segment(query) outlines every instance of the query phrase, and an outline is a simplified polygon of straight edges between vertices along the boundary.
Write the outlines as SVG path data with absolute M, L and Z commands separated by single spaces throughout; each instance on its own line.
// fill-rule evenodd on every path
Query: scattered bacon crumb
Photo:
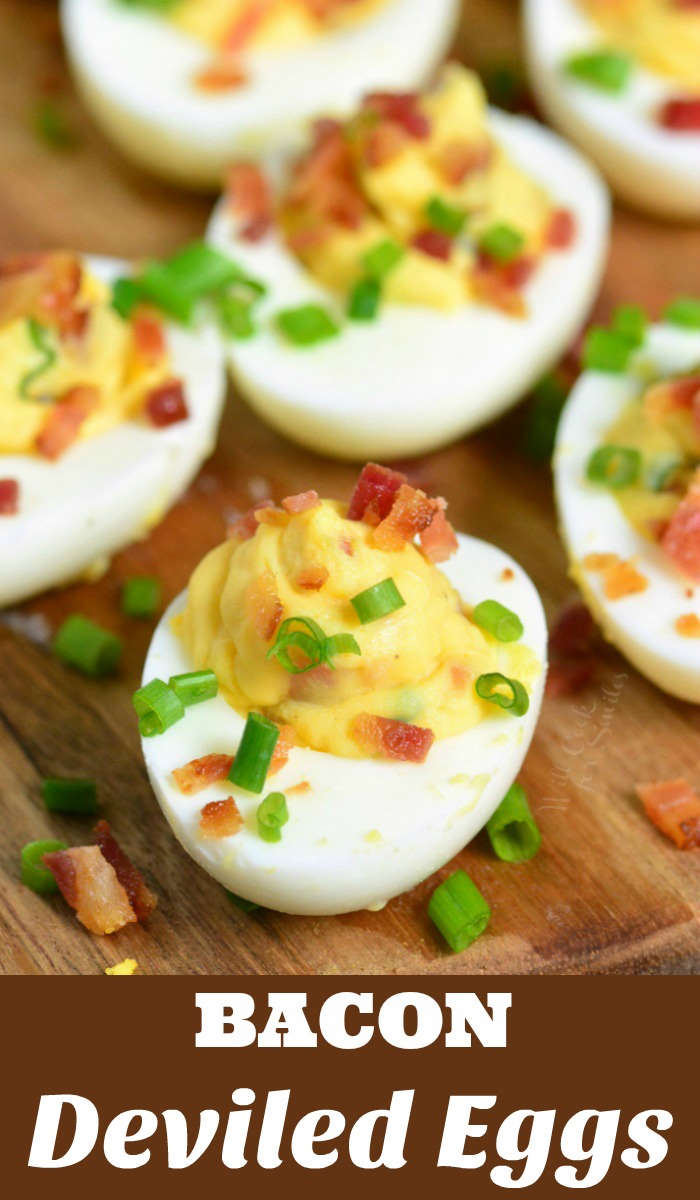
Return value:
M 512 581 L 515 577 L 515 573 L 509 566 L 503 569 L 500 577 L 502 582 L 508 582 Z
M 408 482 L 404 474 L 374 463 L 368 463 L 361 472 L 349 504 L 347 516 L 349 520 L 366 522 L 376 525 L 390 514 L 396 496 L 401 486 Z
M 700 847 L 700 799 L 684 778 L 676 780 L 636 786 L 636 791 L 648 817 L 664 835 L 671 839 L 682 851 Z
M 368 753 L 395 760 L 419 763 L 424 763 L 435 739 L 435 735 L 431 730 L 398 721 L 366 714 L 359 714 L 353 721 L 350 728 L 351 737 Z
M 288 513 L 295 514 L 299 514 L 310 510 L 316 507 L 319 503 L 319 497 L 317 491 L 311 490 L 306 492 L 284 498 L 282 501 L 282 506 Z
M 645 592 L 649 586 L 648 579 L 643 575 L 628 561 L 624 561 L 608 568 L 604 573 L 604 589 L 606 597 L 612 601 L 624 598 L 631 595 Z
M 295 731 L 292 726 L 286 725 L 280 726 L 279 735 L 270 763 L 268 771 L 268 776 L 275 775 L 286 765 L 291 751 L 297 744 Z
M 75 910 L 78 920 L 92 933 L 104 935 L 113 933 L 129 924 L 136 923 L 136 915 L 131 905 L 126 891 L 119 881 L 115 870 L 105 859 L 97 846 L 74 848 L 43 855 L 43 863 L 51 871 L 62 894 L 69 905 Z
M 515 318 L 524 318 L 527 314 L 527 307 L 523 297 L 518 288 L 508 281 L 501 267 L 497 264 L 478 262 L 473 269 L 471 276 L 471 285 L 475 298 L 484 302 Z
M 555 250 L 562 250 L 570 248 L 576 239 L 577 229 L 576 218 L 569 209 L 555 209 L 551 215 L 545 237 L 545 242 L 548 248 Z
M 82 267 L 79 259 L 73 254 L 62 251 L 46 253 L 27 254 L 12 256 L 0 262 L 0 326 L 15 318 L 31 315 L 40 321 L 56 325 L 60 330 L 64 322 L 70 321 L 82 281 Z
M 19 500 L 20 490 L 18 481 L 15 479 L 6 478 L 0 480 L 0 516 L 7 516 L 16 515 L 19 509 Z
M 112 833 L 109 825 L 104 819 L 97 823 L 94 831 L 101 854 L 113 868 L 121 885 L 127 893 L 137 921 L 145 920 L 156 906 L 156 898 L 146 885 L 142 876 L 121 848 Z
M 469 672 L 465 666 L 461 664 L 452 664 L 450 668 L 450 673 L 453 687 L 459 691 L 464 691 L 471 677 Z
M 65 312 L 61 317 L 59 323 L 60 336 L 63 340 L 78 343 L 82 342 L 88 330 L 91 314 L 89 308 L 73 308 Z
M 261 509 L 266 508 L 274 508 L 272 500 L 267 500 L 253 507 L 232 522 L 228 528 L 228 537 L 232 539 L 238 539 L 242 541 L 250 540 L 256 533 L 260 523 L 258 519 L 258 514 Z
M 193 80 L 196 87 L 201 91 L 209 93 L 218 93 L 236 90 L 248 82 L 248 75 L 242 65 L 226 55 L 223 55 L 214 59 L 194 75 Z
M 390 513 L 373 531 L 372 540 L 378 548 L 388 551 L 399 551 L 408 542 L 428 528 L 435 516 L 442 508 L 440 501 L 428 498 L 425 493 L 406 484 L 402 484 L 396 496 Z
M 243 828 L 244 822 L 235 800 L 231 797 L 223 800 L 212 801 L 205 805 L 200 814 L 199 831 L 202 837 L 208 838 L 219 839 L 235 835 Z
M 677 379 L 664 380 L 655 384 L 649 388 L 645 394 L 643 403 L 645 414 L 651 421 L 656 422 L 662 421 L 672 411 L 687 409 L 692 409 L 697 403 L 700 396 L 700 375 L 696 374 Z
M 181 792 L 187 795 L 195 794 L 205 789 L 215 782 L 221 781 L 227 778 L 233 763 L 233 756 L 222 754 L 213 753 L 193 760 L 181 767 L 174 769 L 172 773 L 174 781 Z
M 411 245 L 417 250 L 425 255 L 440 261 L 449 261 L 453 248 L 453 240 L 448 234 L 432 229 L 427 229 L 419 232 L 412 238 Z
M 319 566 L 310 566 L 303 569 L 299 574 L 296 581 L 297 586 L 302 590 L 315 591 L 319 591 L 329 579 L 329 572 L 327 568 Z
M 301 781 L 300 783 L 286 789 L 287 794 L 304 794 L 309 792 L 312 790 L 312 786 L 309 781 Z
M 244 222 L 240 234 L 247 241 L 259 241 L 269 230 L 273 221 L 273 205 L 271 192 L 267 178 L 260 167 L 256 164 L 248 162 L 237 162 L 229 170 L 226 183 L 226 195 L 230 211 Z
M 668 99 L 659 111 L 659 121 L 662 126 L 675 132 L 700 132 L 700 97 L 679 97 Z
M 695 613 L 691 613 L 680 616 L 675 623 L 675 629 L 681 636 L 689 638 L 700 638 L 700 619 Z
M 378 169 L 395 160 L 410 142 L 410 137 L 402 126 L 392 121 L 383 120 L 367 132 L 363 150 L 365 163 L 372 169 Z
M 55 460 L 61 456 L 76 440 L 84 422 L 99 404 L 100 395 L 99 389 L 91 385 L 78 385 L 71 388 L 53 404 L 42 428 L 36 438 L 36 450 L 44 457 Z
M 431 124 L 427 116 L 420 108 L 420 97 L 417 93 L 377 92 L 367 96 L 364 102 L 365 108 L 377 113 L 382 118 L 398 125 L 412 138 L 418 140 L 428 140 L 431 132 Z
M 440 159 L 440 169 L 446 181 L 454 186 L 460 186 L 468 176 L 478 171 L 485 170 L 491 163 L 493 156 L 493 147 L 488 143 L 477 145 L 467 142 L 455 141 L 447 144 L 441 152 Z
M 674 513 L 662 538 L 663 549 L 679 569 L 694 580 L 700 581 L 700 469 L 698 469 L 686 495 Z
M 428 559 L 435 564 L 447 561 L 458 549 L 458 540 L 453 528 L 446 518 L 444 508 L 440 508 L 435 513 L 428 527 L 420 533 L 420 541 L 423 552 Z
M 132 329 L 135 347 L 141 359 L 150 364 L 159 362 L 166 355 L 166 341 L 162 321 L 148 313 L 142 311 L 135 313 L 132 317 Z
M 278 594 L 274 573 L 267 567 L 263 573 L 250 583 L 246 591 L 245 599 L 248 618 L 259 637 L 265 641 L 269 641 L 274 635 L 282 619 L 284 610 Z
M 146 397 L 145 409 L 149 419 L 156 428 L 164 428 L 189 418 L 189 412 L 185 396 L 183 383 L 179 380 L 174 379 L 165 382 L 150 391 Z

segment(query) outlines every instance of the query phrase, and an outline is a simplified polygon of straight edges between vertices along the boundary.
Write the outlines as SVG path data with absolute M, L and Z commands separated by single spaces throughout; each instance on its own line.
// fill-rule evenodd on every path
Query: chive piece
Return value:
M 700 329 L 700 299 L 689 297 L 679 297 L 666 307 L 663 315 L 666 322 L 690 329 Z
M 554 449 L 559 422 L 568 393 L 566 388 L 555 375 L 550 374 L 544 377 L 532 392 L 530 409 L 525 430 L 525 450 L 530 457 L 541 462 L 551 459 Z
M 368 277 L 381 281 L 395 268 L 405 255 L 405 248 L 398 243 L 390 239 L 386 239 L 372 248 L 363 256 L 362 263 L 364 271 Z
M 351 598 L 351 603 L 362 625 L 369 624 L 386 616 L 405 606 L 405 601 L 401 595 L 393 579 L 389 578 L 371 587 Z
M 29 389 L 36 380 L 52 367 L 57 358 L 57 353 L 53 345 L 50 331 L 31 316 L 27 322 L 27 329 L 30 340 L 33 346 L 42 356 L 42 361 L 36 366 L 28 371 L 21 379 L 19 385 L 20 395 L 25 398 L 29 398 Z
M 55 636 L 52 647 L 54 653 L 65 663 L 90 676 L 99 677 L 113 673 L 118 667 L 122 652 L 122 642 L 118 637 L 80 614 L 73 614 L 66 619 Z
M 485 600 L 475 607 L 472 613 L 472 620 L 481 628 L 485 630 L 501 642 L 507 643 L 519 640 L 523 635 L 524 629 L 521 619 L 513 612 L 495 600 Z
M 477 680 L 475 686 L 476 694 L 482 699 L 498 706 L 517 717 L 522 717 L 527 713 L 530 704 L 528 692 L 520 681 L 511 679 L 500 673 L 488 673 L 480 676 Z
M 46 809 L 51 812 L 68 813 L 75 813 L 93 815 L 98 812 L 97 795 L 97 786 L 94 780 L 80 779 L 47 778 L 41 781 L 41 793 Z
M 267 842 L 274 843 L 281 841 L 282 836 L 281 829 L 288 822 L 289 816 L 286 799 L 283 793 L 273 792 L 266 797 L 259 806 L 256 815 L 258 831 L 261 838 Z
M 125 581 L 121 593 L 121 603 L 122 611 L 128 616 L 144 619 L 151 619 L 155 616 L 161 605 L 161 586 L 159 580 L 153 577 L 133 577 Z
M 663 492 L 674 480 L 678 471 L 683 464 L 683 459 L 678 455 L 670 453 L 655 457 L 648 466 L 645 476 L 645 487 L 654 492 Z
M 483 933 L 489 924 L 491 913 L 490 907 L 470 877 L 462 870 L 458 870 L 436 888 L 431 897 L 428 907 L 428 914 L 454 953 L 461 953 Z
M 361 655 L 361 650 L 354 636 L 347 634 L 338 634 L 330 637 L 325 640 L 324 654 L 324 661 L 334 670 L 334 665 L 332 661 L 333 656 L 345 654 Z
M 58 885 L 51 871 L 43 864 L 42 859 L 45 854 L 63 851 L 68 848 L 65 842 L 55 840 L 38 840 L 26 844 L 21 851 L 20 863 L 21 869 L 21 882 L 35 892 L 42 895 L 48 895 L 58 891 Z
M 311 618 L 301 617 L 292 617 L 283 621 L 278 630 L 275 641 L 268 651 L 267 659 L 275 658 L 283 668 L 291 674 L 302 674 L 323 663 L 326 640 L 323 630 Z M 292 647 L 302 652 L 305 656 L 307 661 L 301 665 L 290 658 L 289 651 Z
M 338 324 L 324 308 L 316 304 L 307 304 L 297 308 L 284 310 L 278 313 L 276 319 L 279 330 L 289 342 L 299 346 L 310 346 L 337 336 L 340 331 Z
M 74 148 L 79 141 L 69 123 L 64 112 L 50 99 L 44 97 L 35 108 L 33 116 L 33 125 L 37 136 L 51 148 L 59 150 L 68 150 Z
M 183 703 L 175 693 L 163 680 L 156 678 L 136 691 L 132 697 L 132 704 L 139 718 L 139 731 L 142 737 L 150 737 L 160 735 L 182 718 L 185 712 Z
M 467 218 L 467 212 L 450 204 L 437 195 L 429 201 L 425 210 L 427 219 L 431 227 L 452 237 L 458 236 L 464 228 Z
M 168 685 L 180 700 L 185 707 L 200 703 L 215 698 L 218 693 L 218 680 L 214 671 L 206 669 L 188 673 L 180 674 L 170 677 Z
M 241 268 L 226 255 L 207 243 L 200 241 L 194 241 L 181 249 L 164 262 L 164 266 L 172 286 L 177 288 L 184 294 L 196 299 L 213 293 L 227 286 L 240 281 L 244 277 Z
M 629 82 L 632 70 L 632 59 L 625 54 L 613 51 L 593 51 L 574 54 L 565 61 L 565 70 L 567 74 L 578 81 L 607 92 L 614 93 L 621 93 Z
M 630 486 L 637 482 L 641 471 L 642 461 L 641 453 L 636 449 L 608 444 L 600 447 L 593 452 L 588 461 L 586 475 L 589 481 L 606 486 L 615 490 Z
M 504 223 L 496 223 L 485 230 L 479 239 L 480 249 L 490 257 L 501 263 L 507 263 L 517 258 L 523 248 L 525 239 L 518 230 Z
M 217 299 L 217 308 L 220 321 L 225 334 L 237 340 L 248 340 L 256 334 L 256 328 L 252 315 L 252 302 L 233 295 L 223 295 Z
M 245 790 L 257 794 L 262 793 L 270 764 L 279 736 L 279 727 L 258 713 L 252 712 L 248 716 L 241 741 L 228 777 L 231 782 Z
M 125 320 L 129 319 L 134 309 L 141 299 L 141 289 L 134 279 L 125 277 L 115 280 L 112 289 L 112 308 Z
M 599 327 L 594 327 L 589 330 L 585 340 L 583 354 L 583 364 L 588 369 L 614 373 L 619 373 L 625 370 L 635 348 L 634 342 L 629 339 L 626 335 L 616 330 Z
M 156 261 L 152 261 L 146 265 L 137 282 L 141 295 L 182 324 L 189 324 L 193 316 L 197 297 L 174 285 L 166 264 Z
M 242 911 L 248 913 L 258 910 L 261 906 L 238 895 L 225 889 L 229 901 Z
M 613 331 L 622 335 L 636 348 L 640 347 L 644 342 L 646 335 L 648 322 L 646 313 L 641 306 L 629 304 L 617 307 L 613 314 L 611 325 Z
M 372 321 L 376 319 L 379 309 L 381 297 L 381 285 L 378 279 L 368 277 L 357 282 L 351 291 L 348 303 L 348 315 L 351 320 L 360 321 Z
M 516 863 L 529 860 L 537 854 L 542 841 L 541 834 L 531 812 L 525 790 L 516 782 L 510 789 L 486 827 L 494 851 L 501 861 Z

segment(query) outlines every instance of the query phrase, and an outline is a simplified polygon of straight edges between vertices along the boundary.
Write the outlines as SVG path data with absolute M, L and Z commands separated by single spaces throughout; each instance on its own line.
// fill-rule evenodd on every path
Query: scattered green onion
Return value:
M 33 346 L 42 356 L 41 362 L 26 373 L 21 379 L 19 385 L 20 395 L 25 398 L 29 398 L 29 389 L 37 379 L 53 366 L 57 358 L 57 353 L 54 347 L 50 331 L 31 316 L 27 322 L 27 331 Z
M 449 204 L 437 195 L 431 199 L 426 207 L 426 216 L 429 223 L 433 228 L 452 237 L 458 236 L 463 230 L 467 220 L 467 213 L 463 210 Z
M 642 464 L 642 454 L 636 449 L 609 444 L 600 447 L 593 452 L 588 461 L 586 474 L 589 481 L 606 486 L 615 490 L 630 486 L 638 481 Z
M 689 297 L 679 297 L 666 307 L 663 315 L 666 322 L 690 329 L 700 329 L 700 299 Z
M 310 346 L 337 336 L 340 332 L 338 324 L 324 308 L 315 304 L 308 304 L 297 308 L 284 310 L 277 314 L 278 328 L 287 340 L 298 346 Z
M 122 611 L 128 616 L 144 619 L 151 619 L 155 616 L 161 605 L 161 586 L 159 580 L 153 577 L 133 577 L 125 581 L 121 593 L 121 603 Z
M 458 870 L 436 888 L 431 897 L 428 907 L 428 914 L 454 953 L 461 953 L 483 933 L 489 924 L 491 911 L 487 902 L 469 876 L 462 870 Z
M 654 492 L 662 492 L 672 483 L 678 471 L 683 464 L 683 459 L 678 455 L 670 453 L 655 457 L 648 466 L 645 475 L 645 487 Z
M 393 579 L 389 578 L 365 590 L 351 599 L 351 603 L 362 625 L 369 624 L 391 614 L 406 605 L 405 601 L 401 595 Z
M 588 369 L 614 373 L 619 373 L 625 370 L 634 351 L 635 344 L 627 335 L 617 330 L 600 327 L 594 327 L 589 330 L 585 340 L 583 354 L 583 364 Z
M 340 654 L 350 654 L 361 655 L 361 650 L 356 640 L 351 634 L 339 634 L 327 637 L 317 623 L 310 618 L 301 616 L 286 619 L 279 627 L 275 642 L 270 648 L 267 654 L 267 659 L 276 658 L 280 665 L 291 674 L 302 674 L 324 663 L 334 670 L 333 656 Z M 292 660 L 288 650 L 293 647 L 305 654 L 307 662 L 301 664 Z
M 405 255 L 405 250 L 400 244 L 390 239 L 386 239 L 375 246 L 366 253 L 362 260 L 363 269 L 368 277 L 381 281 L 395 268 Z
M 253 302 L 234 295 L 222 295 L 216 301 L 219 318 L 225 334 L 237 340 L 246 340 L 254 336 L 256 332 L 256 326 L 252 316 Z
M 242 911 L 248 913 L 258 910 L 261 906 L 238 895 L 230 891 L 226 890 L 226 894 L 230 902 Z
M 551 459 L 554 449 L 559 422 L 568 393 L 566 388 L 555 375 L 551 374 L 544 377 L 532 392 L 525 433 L 525 450 L 530 457 L 541 462 Z
M 78 144 L 78 139 L 61 108 L 53 101 L 46 98 L 39 102 L 34 111 L 33 118 L 34 129 L 38 137 L 50 147 L 59 150 L 68 150 L 73 148 Z
M 479 239 L 480 249 L 490 257 L 501 263 L 507 263 L 517 258 L 524 246 L 524 237 L 518 230 L 504 223 L 496 223 L 485 230 Z
M 267 842 L 274 843 L 281 841 L 282 836 L 281 829 L 288 822 L 289 816 L 286 799 L 283 793 L 275 792 L 268 795 L 259 806 L 256 813 L 258 832 L 261 838 Z
M 595 51 L 575 54 L 566 60 L 565 67 L 566 73 L 580 82 L 610 93 L 621 93 L 628 84 L 632 70 L 632 61 L 629 56 L 615 51 Z
M 58 885 L 51 871 L 43 864 L 42 859 L 45 854 L 63 851 L 68 848 L 65 842 L 55 840 L 37 840 L 27 844 L 22 848 L 20 862 L 22 883 L 38 894 L 47 895 L 58 892 Z
M 98 811 L 97 796 L 97 786 L 95 781 L 87 779 L 75 779 L 47 778 L 41 782 L 41 791 L 45 806 L 49 812 L 70 813 L 77 813 L 89 815 L 95 815 Z
M 613 331 L 622 335 L 636 348 L 642 345 L 645 339 L 648 323 L 646 313 L 641 306 L 629 304 L 617 307 L 613 314 L 611 325 Z
M 357 282 L 351 291 L 348 303 L 348 315 L 350 319 L 357 321 L 372 321 L 376 319 L 379 309 L 381 297 L 381 284 L 377 278 L 368 277 Z
M 136 691 L 132 697 L 132 704 L 139 718 L 139 731 L 142 737 L 150 737 L 160 735 L 182 718 L 185 711 L 183 703 L 175 693 L 163 680 L 156 678 Z
M 180 700 L 185 707 L 207 701 L 216 697 L 218 693 L 218 680 L 214 671 L 207 669 L 181 674 L 170 677 L 168 685 Z
M 520 681 L 511 679 L 500 673 L 488 673 L 480 676 L 477 680 L 475 686 L 476 694 L 482 699 L 498 706 L 517 717 L 522 717 L 528 712 L 530 702 L 528 692 Z
M 499 641 L 506 643 L 517 641 L 522 637 L 524 629 L 521 619 L 513 612 L 495 600 L 485 600 L 475 607 L 472 613 L 472 620 L 481 628 L 485 630 Z
M 258 295 L 265 293 L 265 286 L 248 277 L 237 264 L 219 251 L 203 242 L 197 241 L 185 247 L 165 261 L 152 261 L 147 264 L 136 282 L 141 294 L 164 311 L 186 325 L 191 322 L 197 303 L 205 297 L 215 295 L 230 287 L 242 287 Z
M 251 712 L 248 716 L 241 741 L 228 777 L 231 782 L 245 790 L 257 794 L 262 792 L 274 750 L 279 737 L 279 727 L 258 713 Z
M 112 288 L 112 307 L 123 319 L 128 320 L 142 296 L 141 290 L 134 279 L 124 277 L 116 280 Z
M 487 824 L 486 829 L 495 853 L 503 861 L 513 863 L 526 861 L 536 856 L 541 844 L 541 835 L 530 809 L 526 793 L 520 784 L 515 783 L 509 790 L 496 812 Z
M 67 618 L 58 631 L 53 641 L 53 652 L 65 663 L 90 676 L 99 677 L 113 673 L 118 667 L 122 652 L 122 643 L 118 637 L 80 614 L 74 614 Z
M 333 668 L 332 658 L 337 655 L 348 654 L 361 655 L 361 650 L 354 636 L 350 634 L 344 633 L 331 636 L 325 639 L 324 656 L 324 661 Z

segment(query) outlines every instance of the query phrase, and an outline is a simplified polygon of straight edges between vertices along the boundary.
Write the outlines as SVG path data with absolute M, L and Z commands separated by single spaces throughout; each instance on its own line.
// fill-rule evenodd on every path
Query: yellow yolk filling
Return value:
M 250 39 L 245 45 L 286 48 L 300 44 L 326 31 L 358 23 L 386 4 L 387 0 L 360 0 L 328 6 L 328 11 L 324 15 L 322 4 L 314 12 L 314 5 L 300 0 L 269 0 L 261 5 L 260 0 L 180 0 L 170 14 L 175 24 L 188 34 L 215 47 L 221 46 L 228 35 L 246 15 L 260 9 L 263 13 L 261 20 L 251 25 Z
M 530 690 L 541 669 L 534 652 L 521 644 L 500 644 L 476 626 L 464 612 L 461 600 L 442 572 L 424 558 L 412 543 L 391 554 L 373 546 L 371 527 L 345 518 L 341 504 L 323 500 L 310 511 L 283 519 L 283 524 L 261 525 L 252 539 L 244 542 L 230 541 L 213 550 L 200 564 L 190 581 L 187 608 L 173 623 L 194 666 L 214 670 L 225 698 L 240 714 L 259 710 L 275 721 L 293 726 L 300 744 L 345 757 L 364 757 L 349 728 L 360 713 L 404 721 L 431 729 L 438 739 L 458 734 L 500 711 L 477 697 L 473 686 L 479 675 L 495 671 L 520 680 Z M 358 642 L 362 654 L 337 656 L 334 670 L 292 676 L 267 653 L 276 636 L 262 637 L 255 622 L 261 579 L 280 601 L 281 619 L 303 616 L 314 619 L 327 636 L 350 632 Z M 350 602 L 353 596 L 391 577 L 405 601 L 405 607 L 369 625 L 361 625 Z M 306 570 L 325 566 L 329 578 L 319 591 L 302 590 L 298 582 Z
M 700 91 L 700 9 L 685 7 L 673 0 L 579 0 L 582 6 L 604 32 L 608 41 L 618 49 L 626 51 L 635 57 L 645 66 L 672 79 L 690 89 Z

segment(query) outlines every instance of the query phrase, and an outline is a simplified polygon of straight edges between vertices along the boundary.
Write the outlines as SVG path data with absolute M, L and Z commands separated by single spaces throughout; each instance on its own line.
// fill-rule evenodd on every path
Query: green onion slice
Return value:
M 669 323 L 690 329 L 700 329 L 700 299 L 689 297 L 678 297 L 664 311 L 664 319 Z
M 97 786 L 94 780 L 80 779 L 47 778 L 41 782 L 41 791 L 46 809 L 51 812 L 93 815 L 98 812 L 97 795 Z
M 288 341 L 299 346 L 310 346 L 337 336 L 340 331 L 339 326 L 330 314 L 322 306 L 315 304 L 308 304 L 296 308 L 284 310 L 278 313 L 276 319 L 279 330 Z
M 516 783 L 509 790 L 496 812 L 487 823 L 487 832 L 496 855 L 503 861 L 513 863 L 526 861 L 536 856 L 541 844 L 541 834 L 531 812 L 526 793 L 522 786 Z
M 592 327 L 586 336 L 583 353 L 583 364 L 588 369 L 612 373 L 624 372 L 636 347 L 634 341 L 626 334 L 618 330 L 601 327 Z
M 636 348 L 642 345 L 646 336 L 648 322 L 646 313 L 641 306 L 630 304 L 617 307 L 613 314 L 611 325 L 613 331 L 622 335 Z
M 489 924 L 491 913 L 490 907 L 470 877 L 462 870 L 458 870 L 436 888 L 431 897 L 428 907 L 428 914 L 454 953 L 461 953 L 483 933 Z
M 638 481 L 641 472 L 642 460 L 641 452 L 636 449 L 609 444 L 600 447 L 593 452 L 588 461 L 586 474 L 589 481 L 606 486 L 615 490 L 630 486 Z
M 134 279 L 125 277 L 116 280 L 112 288 L 112 307 L 123 319 L 128 320 L 134 309 L 141 299 L 142 294 L 139 286 Z
M 248 715 L 242 738 L 229 774 L 229 780 L 237 786 L 258 795 L 263 789 L 274 750 L 279 737 L 279 727 L 260 714 L 252 712 Z
M 472 620 L 480 627 L 495 637 L 498 641 L 507 643 L 517 641 L 522 637 L 524 629 L 521 619 L 512 611 L 494 600 L 485 600 L 475 607 L 472 613 Z
M 386 239 L 369 250 L 364 256 L 362 260 L 363 269 L 368 277 L 381 281 L 395 268 L 405 255 L 405 249 L 398 243 L 390 239 Z
M 261 906 L 234 893 L 225 889 L 229 901 L 242 911 L 248 913 L 258 910 Z
M 287 619 L 280 625 L 275 642 L 267 652 L 267 659 L 275 658 L 290 674 L 302 674 L 318 666 L 324 659 L 324 649 L 326 638 L 321 628 L 311 618 L 301 617 L 293 617 Z M 293 647 L 302 652 L 306 656 L 307 662 L 300 664 L 292 660 L 288 651 Z
M 405 601 L 401 595 L 393 579 L 389 578 L 360 593 L 350 600 L 360 621 L 364 625 L 369 624 L 386 616 L 405 606 Z
M 282 837 L 281 829 L 289 821 L 289 816 L 286 799 L 283 793 L 275 792 L 268 795 L 258 807 L 256 815 L 258 831 L 261 838 L 268 842 L 275 843 L 280 841 Z
M 63 851 L 68 848 L 65 842 L 54 840 L 38 840 L 26 844 L 21 851 L 20 864 L 22 883 L 38 894 L 47 895 L 58 892 L 58 886 L 54 877 L 50 870 L 43 864 L 42 859 L 45 854 Z
M 132 697 L 132 704 L 139 718 L 139 730 L 142 737 L 150 737 L 162 734 L 184 716 L 184 705 L 178 696 L 163 680 L 156 678 L 136 691 Z
M 53 642 L 53 651 L 62 661 L 88 675 L 95 677 L 100 677 L 113 673 L 118 667 L 122 651 L 122 644 L 119 638 L 82 615 L 76 614 L 68 617 L 57 632 Z
M 27 331 L 33 347 L 42 355 L 41 362 L 27 372 L 21 379 L 19 385 L 20 395 L 25 398 L 29 398 L 29 388 L 47 371 L 53 366 L 57 358 L 57 352 L 54 347 L 51 332 L 34 318 L 30 317 L 27 321 Z
M 480 676 L 476 681 L 475 688 L 477 695 L 482 699 L 498 706 L 517 717 L 522 717 L 528 712 L 530 702 L 528 692 L 520 681 L 511 679 L 500 673 L 489 673 Z
M 648 466 L 645 475 L 645 484 L 648 489 L 654 492 L 664 491 L 674 480 L 683 463 L 683 459 L 678 455 L 671 453 L 656 456 Z
M 237 340 L 246 340 L 254 336 L 256 332 L 256 326 L 252 316 L 253 302 L 234 295 L 221 295 L 216 302 L 219 318 L 225 334 Z
M 211 670 L 206 669 L 170 677 L 168 685 L 176 695 L 185 707 L 200 703 L 215 698 L 218 693 L 218 680 L 216 674 Z
M 628 84 L 632 71 L 632 60 L 625 54 L 613 51 L 594 51 L 574 54 L 566 60 L 565 69 L 567 74 L 578 81 L 607 92 L 614 93 L 621 93 Z
M 361 650 L 356 640 L 353 635 L 344 633 L 345 634 L 339 634 L 326 638 L 324 650 L 324 661 L 334 670 L 334 665 L 332 661 L 333 656 L 345 654 L 361 655 Z
M 122 611 L 128 616 L 143 619 L 152 619 L 159 610 L 161 603 L 161 586 L 159 580 L 153 577 L 134 577 L 125 581 L 121 593 L 121 603 Z
M 467 220 L 467 212 L 450 204 L 437 195 L 431 199 L 426 207 L 426 216 L 431 227 L 452 237 L 458 236 L 462 231 Z
M 504 223 L 495 223 L 483 232 L 479 240 L 479 246 L 488 256 L 501 263 L 507 263 L 517 258 L 523 248 L 525 240 L 522 234 L 516 229 Z
M 381 285 L 378 279 L 368 277 L 356 283 L 350 294 L 348 305 L 348 315 L 351 320 L 360 321 L 374 321 L 378 315 L 381 298 Z

